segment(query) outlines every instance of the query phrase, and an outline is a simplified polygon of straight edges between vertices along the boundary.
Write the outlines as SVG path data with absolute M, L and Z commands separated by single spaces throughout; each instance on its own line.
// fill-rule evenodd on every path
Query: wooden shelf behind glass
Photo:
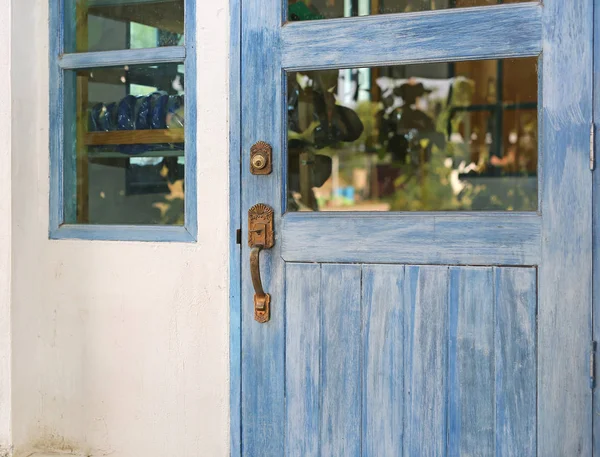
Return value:
M 178 128 L 176 129 L 128 130 L 104 132 L 86 132 L 84 141 L 86 146 L 119 145 L 153 144 L 178 143 L 184 143 L 184 128 Z

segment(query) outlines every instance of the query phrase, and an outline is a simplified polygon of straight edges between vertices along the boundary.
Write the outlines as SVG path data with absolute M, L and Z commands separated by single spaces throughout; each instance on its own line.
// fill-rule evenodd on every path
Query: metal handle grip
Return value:
M 250 257 L 250 268 L 252 283 L 255 291 L 254 300 L 255 320 L 261 323 L 264 323 L 268 321 L 270 316 L 270 295 L 264 292 L 260 272 L 260 251 L 264 248 L 261 246 L 255 246 L 251 248 Z

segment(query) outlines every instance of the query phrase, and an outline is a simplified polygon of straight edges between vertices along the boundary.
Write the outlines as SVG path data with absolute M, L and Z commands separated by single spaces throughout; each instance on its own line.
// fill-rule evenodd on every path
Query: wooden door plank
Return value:
M 542 6 L 535 2 L 516 5 L 488 6 L 479 8 L 457 9 L 409 14 L 404 13 L 363 17 L 287 23 L 282 29 L 283 67 L 289 69 L 343 68 L 429 61 L 467 60 L 538 55 L 541 50 L 541 24 Z
M 282 167 L 276 165 L 269 176 L 250 176 L 249 150 L 255 142 L 264 141 L 273 145 L 273 164 L 283 164 L 280 147 L 282 119 L 282 86 L 279 35 L 282 13 L 282 2 L 271 2 L 267 4 L 262 0 L 244 0 L 241 19 L 242 33 L 241 66 L 242 112 L 241 168 L 244 172 L 241 189 L 242 235 L 241 257 L 242 263 L 242 389 L 242 456 L 247 457 L 280 457 L 284 455 L 285 417 L 285 354 L 284 311 L 285 303 L 284 284 L 285 266 L 280 254 L 282 200 L 281 195 Z M 250 252 L 247 242 L 248 224 L 247 211 L 258 202 L 266 204 L 274 208 L 276 239 L 274 247 L 260 254 L 260 266 L 265 291 L 271 294 L 271 320 L 265 324 L 258 324 L 253 318 L 254 294 L 249 267 Z
M 287 213 L 283 219 L 283 230 L 285 234 L 282 244 L 282 257 L 288 261 L 330 262 L 347 263 L 359 262 L 372 263 L 499 265 L 538 265 L 541 258 L 541 217 L 534 213 L 487 213 L 476 212 L 456 214 L 441 213 L 413 214 L 402 213 L 348 214 L 319 212 L 315 213 Z
M 449 307 L 448 401 L 448 457 L 474 456 L 485 457 L 494 455 L 494 434 L 495 430 L 494 405 L 494 294 L 493 273 L 491 268 L 450 268 Z
M 322 457 L 359 456 L 361 451 L 361 354 L 361 267 L 357 265 L 342 265 L 328 264 L 322 266 L 321 287 L 321 310 L 322 314 L 321 333 L 322 350 L 321 363 L 321 383 L 322 395 L 321 418 L 321 453 Z
M 592 452 L 592 415 L 588 349 L 591 341 L 592 259 L 592 174 L 589 168 L 589 159 L 592 87 L 593 0 L 566 1 L 562 0 L 545 0 L 543 9 L 544 39 L 542 67 L 542 110 L 541 114 L 543 138 L 541 164 L 542 261 L 539 268 L 538 357 L 538 456 L 589 456 Z
M 405 269 L 405 303 L 408 311 L 405 346 L 405 379 L 404 383 L 405 407 L 405 418 L 404 457 L 420 456 L 441 457 L 446 455 L 447 410 L 446 406 L 447 370 L 447 346 L 448 272 L 448 267 L 422 267 L 410 266 Z
M 362 291 L 364 350 L 363 390 L 363 426 L 362 457 L 401 456 L 403 447 L 404 349 L 404 267 L 391 265 L 372 265 L 363 267 Z
M 532 268 L 494 268 L 495 284 L 496 316 L 495 345 L 496 383 L 496 455 L 511 457 L 536 457 L 536 349 L 537 271 Z
M 320 369 L 321 365 L 320 356 L 321 311 L 320 296 L 321 267 L 317 264 L 287 264 L 286 269 L 286 435 L 285 455 L 289 457 L 319 457 L 320 449 L 319 437 L 320 431 Z

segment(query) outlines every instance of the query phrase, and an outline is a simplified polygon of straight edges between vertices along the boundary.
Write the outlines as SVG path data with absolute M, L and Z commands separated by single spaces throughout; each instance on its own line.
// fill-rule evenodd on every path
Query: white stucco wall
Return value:
M 11 136 L 10 95 L 11 80 L 10 75 L 10 0 L 0 0 L 0 10 L 4 12 L 0 17 L 0 86 L 3 90 L 4 98 L 0 105 L 0 170 L 0 193 L 3 197 L 0 201 L 0 345 L 0 457 L 8 457 L 11 445 L 11 376 L 10 317 L 11 269 L 10 265 L 11 249 L 11 159 L 10 140 Z
M 12 78 L 12 226 L 4 227 L 10 219 L 0 219 L 0 271 L 6 265 L 8 252 L 3 236 L 12 229 L 12 434 L 16 456 L 56 451 L 88 456 L 135 457 L 216 457 L 228 455 L 228 232 L 228 141 L 227 134 L 228 24 L 229 18 L 227 1 L 199 2 L 197 20 L 198 84 L 198 206 L 209 218 L 200 215 L 198 244 L 177 244 L 65 241 L 48 241 L 48 0 L 13 0 Z M 2 318 L 7 314 L 3 274 L 0 280 L 0 349 L 9 331 Z M 0 17 L 0 85 L 5 81 L 4 17 Z M 7 401 L 2 369 L 7 352 L 0 350 L 0 406 Z M 0 154 L 4 154 L 5 108 L 0 102 Z M 0 170 L 0 187 L 10 183 L 6 172 L 8 160 Z M 6 416 L 0 407 L 0 444 L 4 436 Z M 5 214 L 11 202 L 0 201 L 0 214 Z

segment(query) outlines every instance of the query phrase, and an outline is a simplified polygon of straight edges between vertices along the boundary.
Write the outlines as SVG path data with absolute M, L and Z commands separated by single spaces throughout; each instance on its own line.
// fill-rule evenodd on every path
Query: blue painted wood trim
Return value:
M 592 336 L 590 317 L 590 304 L 592 300 L 592 225 L 592 173 L 589 168 L 590 128 L 592 117 L 593 77 L 593 0 L 566 1 L 562 0 L 545 0 L 543 11 L 544 36 L 543 63 L 541 68 L 543 97 L 541 122 L 544 156 L 542 162 L 543 179 L 540 187 L 542 202 L 542 263 L 539 268 L 538 287 L 538 395 L 537 456 L 586 456 L 592 454 L 592 397 L 589 382 L 589 347 Z
M 542 49 L 542 6 L 537 3 L 516 4 L 416 13 L 408 13 L 288 23 L 281 30 L 282 50 L 282 66 L 287 70 L 331 68 L 341 68 L 435 61 L 490 59 L 539 55 Z
M 49 107 L 50 194 L 49 199 L 49 239 L 66 239 L 109 240 L 120 241 L 193 242 L 197 240 L 197 144 L 196 69 L 197 65 L 196 48 L 196 7 L 195 0 L 186 0 L 185 9 L 185 46 L 144 49 L 64 54 L 65 20 L 64 0 L 50 2 L 49 75 L 50 82 Z M 69 69 L 99 67 L 127 64 L 178 62 L 184 62 L 186 74 L 195 76 L 186 79 L 186 102 L 185 161 L 185 218 L 184 227 L 164 226 L 94 225 L 64 225 L 64 186 L 65 182 L 64 131 L 65 119 L 64 88 L 65 70 Z
M 198 225 L 197 184 L 197 97 L 197 60 L 196 37 L 196 0 L 186 0 L 185 7 L 185 73 L 186 77 L 185 98 L 185 182 L 185 204 L 184 225 L 186 229 L 193 237 L 191 241 L 197 241 Z
M 541 235 L 542 217 L 534 213 L 460 213 L 456 214 L 440 213 L 409 214 L 405 213 L 322 213 L 288 213 L 283 218 L 282 256 L 286 261 L 307 262 L 331 262 L 350 263 L 354 262 L 459 265 L 539 265 L 541 258 Z M 359 246 L 351 240 L 361 240 Z
M 90 240 L 119 241 L 137 241 L 160 242 L 192 242 L 196 240 L 196 234 L 190 233 L 186 227 L 178 226 L 147 226 L 125 225 L 69 225 L 61 225 L 59 228 L 50 232 L 50 239 L 59 240 L 71 239 Z
M 242 253 L 242 372 L 242 457 L 285 457 L 284 442 L 285 387 L 284 382 L 285 358 L 285 265 L 281 257 L 281 221 L 283 194 L 282 184 L 284 147 L 284 105 L 283 82 L 281 64 L 280 34 L 283 2 L 277 1 L 267 3 L 263 0 L 243 0 L 242 21 L 242 63 L 241 69 L 243 93 L 242 110 L 242 215 L 254 204 L 261 202 L 273 207 L 276 236 L 275 246 L 261 255 L 260 263 L 263 274 L 263 285 L 271 296 L 271 320 L 263 325 L 257 323 L 253 316 L 253 291 L 248 261 L 250 253 L 247 243 L 242 243 L 241 249 Z M 273 145 L 273 172 L 267 176 L 252 176 L 249 172 L 249 150 L 254 143 L 262 140 Z M 247 233 L 247 217 L 242 217 L 242 234 Z
M 600 0 L 594 0 L 594 46 L 593 69 L 593 118 L 595 126 L 595 143 L 596 165 L 593 171 L 593 195 L 592 199 L 593 225 L 593 264 L 592 271 L 593 275 L 592 286 L 592 312 L 593 340 L 597 342 L 600 338 L 600 224 L 600 176 L 597 163 L 600 146 Z M 600 457 L 600 420 L 597 416 L 600 409 L 600 391 L 596 380 L 593 392 L 592 417 L 593 441 L 592 446 L 593 450 L 592 457 Z M 600 371 L 596 363 L 594 375 L 597 381 Z
M 183 62 L 186 57 L 188 49 L 195 48 L 195 42 L 188 35 L 188 25 L 186 22 L 186 46 L 181 46 L 163 47 L 144 49 L 132 49 L 108 51 L 74 53 L 61 55 L 58 59 L 59 66 L 64 70 L 74 69 L 104 67 L 158 63 L 172 63 Z M 191 8 L 187 7 L 186 11 Z
M 64 85 L 63 73 L 58 64 L 57 57 L 62 53 L 64 41 L 63 1 L 51 1 L 49 5 L 49 28 L 50 32 L 49 43 L 49 85 L 50 89 L 49 100 L 49 140 L 50 162 L 49 227 L 50 233 L 56 232 L 60 224 L 64 219 L 63 210 L 63 162 L 62 147 L 64 143 L 63 138 L 63 126 L 64 104 L 63 89 Z
M 229 226 L 230 233 L 229 248 L 230 338 L 230 457 L 241 457 L 242 453 L 241 381 L 242 371 L 241 324 L 242 320 L 241 309 L 241 246 L 237 244 L 236 230 L 241 227 L 241 136 L 242 116 L 241 93 L 242 89 L 241 78 L 241 16 L 242 0 L 230 0 L 230 21 L 229 78 L 230 97 L 229 104 Z

